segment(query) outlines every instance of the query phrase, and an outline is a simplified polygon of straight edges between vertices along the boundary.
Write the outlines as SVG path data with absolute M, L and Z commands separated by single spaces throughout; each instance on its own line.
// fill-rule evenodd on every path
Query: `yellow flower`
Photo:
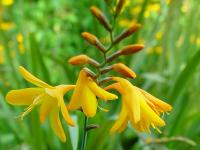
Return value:
M 74 126 L 74 121 L 71 119 L 64 101 L 63 97 L 66 92 L 75 87 L 74 85 L 61 85 L 53 87 L 54 86 L 49 85 L 46 83 L 37 78 L 30 73 L 24 68 L 20 66 L 19 69 L 20 72 L 25 79 L 31 83 L 37 86 L 37 87 L 32 88 L 28 88 L 17 90 L 11 90 L 6 96 L 6 98 L 7 102 L 13 105 L 29 105 L 29 107 L 20 115 L 21 119 L 33 110 L 35 106 L 40 105 L 41 105 L 40 110 L 40 119 L 41 123 L 43 123 L 49 114 L 50 118 L 51 125 L 56 135 L 64 142 L 66 141 L 66 137 L 63 129 L 61 123 L 59 115 L 59 110 L 61 110 L 61 112 L 66 122 L 72 126 Z
M 115 132 L 119 132 L 123 131 L 126 127 L 130 119 L 131 124 L 136 130 L 149 133 L 151 132 L 149 128 L 151 126 L 157 130 L 159 132 L 161 131 L 157 128 L 165 125 L 164 119 L 163 121 L 160 117 L 161 113 L 167 112 L 171 110 L 172 108 L 170 105 L 162 101 L 151 95 L 145 91 L 134 86 L 127 80 L 119 77 L 113 77 L 113 81 L 114 80 L 118 82 L 113 84 L 105 88 L 106 90 L 111 89 L 115 89 L 121 93 L 122 97 L 122 108 L 118 119 L 113 126 L 110 131 L 111 133 Z
M 68 107 L 69 110 L 74 110 L 79 108 L 81 106 L 84 113 L 87 117 L 93 117 L 96 113 L 97 107 L 98 105 L 96 96 L 105 100 L 105 101 L 115 99 L 117 99 L 117 96 L 106 91 L 100 87 L 93 81 L 91 77 L 90 78 L 87 73 L 84 69 L 80 71 L 79 75 L 74 92 L 71 99 L 69 104 Z
M 15 27 L 15 24 L 12 22 L 0 22 L 0 29 L 3 30 L 7 31 Z

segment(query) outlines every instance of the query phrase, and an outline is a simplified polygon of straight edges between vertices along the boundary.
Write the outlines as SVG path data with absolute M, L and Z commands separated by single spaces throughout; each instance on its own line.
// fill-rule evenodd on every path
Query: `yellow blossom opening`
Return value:
M 43 123 L 46 119 L 49 114 L 50 118 L 51 125 L 55 133 L 60 139 L 61 141 L 65 142 L 66 138 L 61 123 L 59 115 L 59 111 L 61 111 L 62 115 L 65 120 L 69 125 L 74 126 L 74 122 L 71 118 L 68 111 L 63 98 L 64 94 L 68 92 L 70 90 L 75 88 L 75 86 L 73 85 L 61 85 L 53 87 L 42 81 L 36 77 L 34 76 L 24 68 L 20 66 L 19 70 L 23 77 L 28 81 L 37 86 L 37 87 L 32 88 L 28 88 L 17 90 L 12 90 L 7 93 L 6 98 L 7 102 L 13 105 L 30 105 L 25 110 L 20 116 L 21 120 L 22 119 L 36 107 L 36 106 L 41 105 L 40 110 L 40 122 Z
M 113 126 L 110 131 L 112 133 L 116 132 L 120 132 L 124 130 L 128 123 L 128 121 L 130 121 L 132 126 L 138 131 L 150 133 L 150 127 L 152 127 L 158 131 L 159 132 L 160 132 L 159 127 L 161 127 L 165 125 L 165 124 L 164 120 L 160 118 L 161 113 L 165 113 L 166 112 L 171 111 L 172 107 L 168 104 L 158 99 L 145 91 L 134 86 L 127 80 L 119 77 L 113 77 L 113 81 L 114 80 L 118 82 L 111 85 L 110 85 L 105 88 L 107 90 L 111 89 L 115 89 L 121 93 L 122 97 L 122 108 L 120 113 L 118 119 Z
M 79 74 L 79 75 L 74 92 L 71 99 L 69 104 L 68 107 L 69 110 L 74 110 L 79 108 L 80 106 L 87 117 L 93 117 L 96 113 L 96 109 L 97 111 L 98 104 L 96 96 L 106 101 L 109 100 L 117 99 L 117 96 L 106 91 L 97 85 L 93 79 L 90 79 L 92 78 L 88 76 L 85 70 L 81 70 Z

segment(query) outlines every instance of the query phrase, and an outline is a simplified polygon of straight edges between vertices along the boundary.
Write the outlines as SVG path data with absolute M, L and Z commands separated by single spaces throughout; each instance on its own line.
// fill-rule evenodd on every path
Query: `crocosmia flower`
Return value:
M 64 94 L 68 91 L 75 88 L 75 86 L 73 85 L 61 85 L 53 87 L 54 86 L 49 85 L 46 83 L 37 78 L 30 73 L 24 68 L 19 66 L 19 70 L 23 77 L 28 81 L 33 84 L 37 86 L 37 87 L 21 89 L 19 90 L 12 90 L 7 94 L 6 98 L 7 102 L 13 105 L 29 105 L 29 107 L 25 109 L 25 111 L 20 115 L 21 119 L 33 110 L 34 106 L 41 105 L 40 110 L 40 119 L 41 123 L 43 123 L 49 114 L 50 118 L 51 125 L 56 135 L 64 142 L 66 141 L 66 137 L 63 129 L 62 126 L 59 115 L 59 111 L 61 111 L 62 115 L 67 123 L 72 126 L 74 126 L 74 122 L 71 118 L 69 114 L 63 98 Z
M 106 91 L 97 85 L 93 79 L 89 76 L 87 72 L 84 69 L 80 71 L 79 75 L 74 92 L 71 99 L 69 104 L 68 107 L 69 110 L 73 110 L 77 109 L 81 107 L 84 113 L 87 117 L 93 117 L 96 113 L 97 108 L 98 104 L 96 96 L 106 101 L 109 100 L 117 99 L 117 96 Z
M 158 127 L 166 126 L 165 125 L 165 121 L 160 117 L 161 113 L 167 112 L 171 110 L 172 108 L 170 105 L 160 100 L 143 90 L 137 87 L 132 85 L 128 80 L 118 77 L 113 77 L 113 80 L 117 81 L 117 82 L 113 84 L 108 86 L 105 88 L 106 90 L 111 89 L 116 89 L 122 96 L 122 107 L 121 111 L 117 120 L 111 129 L 110 133 L 116 132 L 120 132 L 124 130 L 127 126 L 129 120 L 131 124 L 138 131 L 150 133 L 150 127 L 152 127 L 158 131 L 159 133 L 160 131 Z

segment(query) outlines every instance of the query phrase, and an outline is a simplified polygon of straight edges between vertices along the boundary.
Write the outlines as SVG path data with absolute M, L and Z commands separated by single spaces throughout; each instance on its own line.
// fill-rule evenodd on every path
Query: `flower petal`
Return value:
M 47 88 L 51 88 L 53 87 L 49 85 L 36 77 L 26 70 L 24 67 L 20 66 L 19 69 L 20 72 L 25 79 L 29 82 L 30 82 L 35 85 L 39 87 Z
M 111 100 L 119 98 L 114 94 L 110 93 L 101 88 L 90 78 L 88 78 L 88 82 L 87 83 L 89 87 L 94 94 L 100 98 L 101 98 L 107 101 L 107 100 Z
M 79 108 L 80 106 L 80 96 L 81 98 L 80 94 L 84 91 L 81 91 L 85 88 L 83 87 L 86 86 L 85 79 L 86 81 L 86 74 L 84 70 L 81 70 L 79 74 L 79 75 L 75 88 L 70 101 L 67 107 L 69 111 L 70 110 L 74 110 Z
M 114 83 L 110 85 L 109 85 L 103 89 L 107 90 L 105 91 L 109 90 L 114 89 L 117 90 L 121 95 L 123 92 L 123 90 L 121 86 L 120 87 L 120 83 Z
M 47 117 L 53 109 L 57 104 L 57 100 L 56 102 L 55 98 L 50 97 L 49 95 L 45 95 L 43 98 L 44 100 L 40 108 L 40 122 L 43 123 L 46 119 Z
M 139 88 L 138 88 L 150 102 L 152 102 L 159 111 L 163 112 L 167 112 L 172 110 L 172 106 L 168 104 L 161 100 L 160 100 L 157 98 L 153 96 L 147 92 Z
M 27 89 L 13 90 L 9 91 L 6 96 L 6 98 L 7 102 L 13 105 L 29 105 L 34 102 L 32 101 L 45 90 L 41 89 L 43 88 L 25 88 Z
M 111 134 L 115 132 L 119 132 L 123 131 L 126 127 L 128 123 L 128 118 L 126 109 L 124 103 L 122 106 L 122 109 L 117 120 L 113 126 L 110 131 Z
M 83 91 L 80 96 L 79 98 L 81 102 L 81 104 L 84 114 L 88 117 L 92 117 L 96 114 L 97 106 L 97 101 L 96 97 L 92 91 L 91 91 L 86 85 L 84 89 L 82 89 Z
M 62 114 L 65 120 L 69 125 L 74 126 L 75 124 L 73 120 L 71 118 L 68 111 L 66 106 L 64 102 L 63 96 L 61 95 L 60 94 L 59 99 L 60 105 Z
M 59 115 L 59 111 L 58 108 L 56 108 L 51 112 L 50 117 L 50 119 L 51 125 L 53 129 L 53 130 L 55 133 L 59 138 L 62 142 L 66 142 L 66 137 L 61 123 Z

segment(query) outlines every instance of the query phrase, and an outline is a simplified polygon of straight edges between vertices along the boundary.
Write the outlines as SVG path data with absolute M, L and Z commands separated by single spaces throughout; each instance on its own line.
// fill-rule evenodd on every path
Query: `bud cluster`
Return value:
M 102 74 L 108 73 L 112 70 L 121 75 L 125 77 L 131 78 L 135 78 L 137 76 L 136 75 L 133 70 L 129 68 L 129 67 L 122 63 L 117 63 L 109 65 L 107 63 L 111 63 L 115 60 L 120 56 L 125 56 L 137 53 L 138 52 L 144 48 L 144 45 L 140 44 L 133 44 L 125 46 L 117 50 L 115 50 L 112 54 L 112 49 L 118 44 L 124 40 L 128 37 L 132 35 L 137 31 L 138 31 L 141 26 L 140 24 L 134 24 L 128 28 L 124 29 L 121 33 L 115 36 L 114 35 L 114 27 L 116 27 L 109 22 L 115 22 L 115 21 L 121 12 L 126 0 L 119 0 L 113 13 L 114 20 L 109 20 L 104 12 L 95 6 L 92 6 L 90 9 L 91 13 L 96 19 L 103 28 L 107 31 L 110 36 L 110 44 L 108 45 L 104 45 L 96 36 L 91 33 L 87 32 L 83 32 L 81 35 L 88 43 L 89 44 L 93 46 L 102 53 L 104 57 L 104 61 L 103 62 L 99 62 L 94 58 L 92 58 L 84 54 L 81 54 L 77 56 L 70 58 L 68 62 L 73 65 L 84 65 L 89 64 L 96 68 L 98 71 L 96 74 L 96 78 L 97 78 Z M 112 3 L 109 1 L 105 1 L 108 6 Z M 107 79 L 102 79 L 103 81 L 107 81 Z M 93 71 L 88 71 L 91 72 Z

